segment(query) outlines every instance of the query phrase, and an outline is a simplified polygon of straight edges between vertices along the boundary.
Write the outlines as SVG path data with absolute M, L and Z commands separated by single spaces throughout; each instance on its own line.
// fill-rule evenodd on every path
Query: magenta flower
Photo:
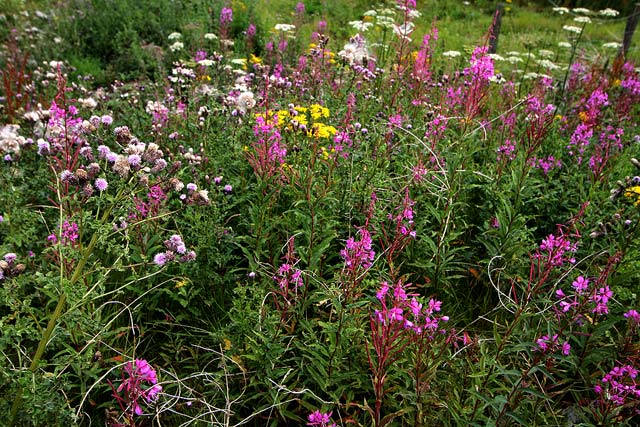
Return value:
M 321 413 L 318 409 L 307 416 L 309 421 L 307 424 L 308 426 L 327 427 L 336 427 L 336 424 L 332 422 L 331 418 L 332 412 L 326 413 Z
M 231 8 L 224 7 L 221 11 L 220 16 L 220 26 L 225 27 L 229 25 L 232 22 L 233 18 L 233 12 Z
M 136 415 L 142 415 L 143 411 L 141 403 L 145 401 L 148 403 L 156 400 L 163 388 L 158 383 L 156 371 L 152 368 L 146 360 L 141 359 L 137 359 L 133 362 L 128 362 L 124 365 L 123 374 L 123 383 L 114 391 L 114 395 L 124 412 L 131 412 Z M 147 384 L 152 386 L 148 388 L 144 387 Z
M 250 39 L 256 36 L 257 30 L 256 26 L 252 23 L 250 23 L 246 31 L 246 37 Z
M 357 233 L 360 237 L 360 241 L 356 241 L 353 237 L 347 240 L 345 249 L 340 251 L 340 255 L 345 261 L 346 267 L 351 270 L 355 270 L 359 267 L 367 269 L 371 267 L 375 258 L 375 252 L 372 248 L 372 239 L 370 234 L 366 229 L 362 228 Z
M 79 228 L 78 224 L 74 222 L 70 223 L 69 221 L 65 221 L 62 225 L 62 232 L 61 239 L 63 244 L 71 244 L 76 242 L 79 237 Z
M 622 406 L 628 403 L 640 401 L 640 389 L 637 380 L 638 371 L 633 365 L 624 365 L 622 366 L 616 366 L 600 380 L 600 384 L 595 384 L 594 389 L 595 393 L 601 396 L 599 398 L 600 403 L 604 403 L 607 399 L 617 406 Z
M 632 309 L 624 313 L 624 317 L 629 319 L 631 323 L 635 325 L 639 325 L 640 323 L 640 315 L 637 310 Z
M 585 292 L 588 288 L 589 283 L 589 279 L 582 276 L 578 276 L 574 282 L 573 281 L 572 286 L 576 291 L 578 295 L 579 295 Z

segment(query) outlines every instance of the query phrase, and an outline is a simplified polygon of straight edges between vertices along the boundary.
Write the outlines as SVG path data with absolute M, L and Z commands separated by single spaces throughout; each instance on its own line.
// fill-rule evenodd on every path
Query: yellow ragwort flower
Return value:
M 321 118 L 321 117 L 328 118 L 330 113 L 328 108 L 322 106 L 318 104 L 312 104 L 309 108 L 311 115 L 312 119 L 317 120 Z
M 308 120 L 306 115 L 302 114 L 298 114 L 300 115 L 293 116 L 291 120 L 292 125 L 295 122 L 298 126 L 303 125 L 307 126 L 306 125 L 308 124 Z
M 307 135 L 311 137 L 322 138 L 329 138 L 334 135 L 338 131 L 335 127 L 321 123 L 314 123 L 309 131 L 307 131 Z
M 589 115 L 587 113 L 583 111 L 578 114 L 578 116 L 581 122 L 587 122 L 589 119 Z
M 632 198 L 636 198 L 635 203 L 634 201 L 634 206 L 636 206 L 640 205 L 640 186 L 635 186 L 625 189 L 624 196 L 631 199 Z

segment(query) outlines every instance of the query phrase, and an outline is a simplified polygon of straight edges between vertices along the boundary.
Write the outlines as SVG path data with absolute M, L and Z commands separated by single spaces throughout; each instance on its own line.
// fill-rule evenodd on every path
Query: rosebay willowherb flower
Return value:
M 122 382 L 114 392 L 113 396 L 119 404 L 123 412 L 129 417 L 136 415 L 138 416 L 143 415 L 144 411 L 141 405 L 151 403 L 158 399 L 159 394 L 162 390 L 162 386 L 158 384 L 157 373 L 145 359 L 137 359 L 132 362 L 127 362 L 124 366 L 122 376 Z

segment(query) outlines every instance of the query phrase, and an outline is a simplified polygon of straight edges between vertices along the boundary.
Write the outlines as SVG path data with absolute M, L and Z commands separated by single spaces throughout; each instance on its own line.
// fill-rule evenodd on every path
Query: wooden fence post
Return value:
M 498 39 L 500 31 L 502 17 L 504 14 L 505 5 L 501 1 L 497 5 L 492 24 L 490 28 L 489 37 L 489 46 L 488 53 L 497 53 Z
M 623 62 L 625 60 L 629 50 L 634 33 L 640 18 L 640 1 L 635 6 L 633 13 L 628 17 L 624 33 L 622 45 L 618 53 L 618 57 L 622 57 Z

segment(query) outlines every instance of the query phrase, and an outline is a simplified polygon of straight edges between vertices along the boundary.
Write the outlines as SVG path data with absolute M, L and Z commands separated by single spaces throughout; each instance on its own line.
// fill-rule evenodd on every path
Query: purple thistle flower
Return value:
M 60 180 L 63 182 L 70 182 L 74 177 L 73 173 L 72 172 L 68 170 L 65 170 L 60 173 Z
M 50 143 L 42 139 L 37 140 L 38 149 L 37 153 L 42 156 L 46 156 L 46 155 L 50 154 Z
M 110 163 L 114 163 L 118 160 L 118 156 L 116 153 L 110 152 L 108 153 L 107 153 L 105 157 L 108 162 Z
M 139 154 L 132 154 L 128 156 L 128 163 L 132 166 L 139 166 L 142 160 Z
M 108 182 L 103 178 L 97 178 L 94 184 L 96 189 L 102 192 L 103 191 L 105 191 L 108 187 Z
M 167 258 L 166 253 L 162 252 L 157 254 L 154 256 L 154 263 L 159 266 L 163 266 L 167 262 Z
M 188 262 L 195 260 L 196 256 L 196 254 L 194 250 L 190 251 L 186 254 L 181 257 L 180 256 L 179 262 L 183 263 Z

